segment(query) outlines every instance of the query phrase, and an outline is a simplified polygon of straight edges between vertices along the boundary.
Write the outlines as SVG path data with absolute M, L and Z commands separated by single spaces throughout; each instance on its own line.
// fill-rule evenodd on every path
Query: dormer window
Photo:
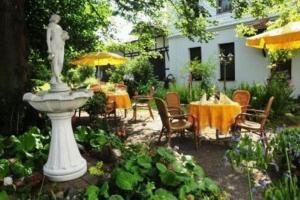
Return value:
M 227 12 L 231 12 L 232 9 L 231 4 L 231 0 L 217 0 L 217 4 L 218 8 L 217 9 L 217 13 L 219 14 Z

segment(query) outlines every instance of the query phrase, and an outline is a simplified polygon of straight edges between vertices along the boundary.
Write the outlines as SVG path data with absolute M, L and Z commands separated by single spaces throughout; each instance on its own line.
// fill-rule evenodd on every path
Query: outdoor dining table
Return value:
M 129 95 L 126 91 L 108 91 L 104 89 L 106 87 L 104 86 L 98 85 L 94 85 L 94 86 L 90 88 L 95 92 L 98 92 L 103 91 L 108 99 L 108 101 L 112 101 L 115 102 L 116 109 L 124 109 L 125 113 L 125 118 L 127 115 L 127 109 L 131 108 L 132 106 L 131 101 Z
M 109 101 L 114 101 L 117 109 L 127 109 L 131 108 L 131 103 L 129 95 L 126 91 L 121 91 L 119 92 L 109 92 L 105 93 Z
M 209 127 L 217 129 L 218 133 L 222 134 L 226 134 L 228 133 L 231 126 L 235 121 L 235 117 L 239 114 L 241 113 L 241 107 L 238 103 L 228 104 L 217 104 L 213 103 L 201 104 L 198 102 L 191 102 L 189 105 L 188 112 L 190 115 L 195 116 L 198 123 L 198 132 L 200 132 L 205 128 Z

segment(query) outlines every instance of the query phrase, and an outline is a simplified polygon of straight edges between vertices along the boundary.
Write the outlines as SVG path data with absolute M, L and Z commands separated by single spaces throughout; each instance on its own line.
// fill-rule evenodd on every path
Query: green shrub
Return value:
M 188 88 L 185 84 L 181 84 L 175 83 L 176 84 L 171 84 L 169 90 L 167 90 L 171 92 L 175 92 L 179 95 L 181 102 L 182 103 L 187 104 L 189 101 L 189 92 Z
M 152 57 L 158 55 L 146 54 L 142 54 L 130 60 L 125 64 L 109 72 L 110 76 L 110 81 L 111 81 L 116 83 L 122 81 L 127 85 L 129 94 L 132 96 L 136 90 L 139 94 L 147 94 L 152 86 L 156 88 L 158 84 L 158 81 L 154 74 L 154 70 L 152 65 L 149 60 Z
M 163 83 L 161 82 L 160 81 L 158 85 L 155 89 L 155 93 L 154 96 L 159 98 L 164 99 L 166 95 L 167 91 L 167 89 L 165 89 Z
M 212 79 L 216 67 L 214 63 L 210 60 L 206 62 L 201 62 L 197 60 L 194 60 L 190 62 L 185 66 L 186 71 L 190 72 L 192 74 L 193 80 L 196 80 L 200 88 L 205 91 L 209 91 L 213 85 L 212 83 Z
M 101 92 L 96 92 L 98 93 L 94 93 L 93 97 L 89 99 L 85 105 L 84 104 L 84 109 L 89 115 L 91 119 L 95 119 L 99 114 L 103 114 L 105 110 L 106 101 L 106 97 L 105 93 Z
M 113 194 L 119 194 L 118 199 L 149 199 L 153 200 L 157 199 L 177 199 L 181 200 L 190 199 L 224 199 L 224 194 L 217 184 L 209 178 L 205 176 L 203 169 L 198 165 L 195 162 L 191 156 L 176 155 L 173 151 L 162 147 L 150 149 L 142 145 L 140 149 L 134 149 L 129 155 L 128 153 L 123 156 L 118 166 L 113 170 L 111 179 L 107 182 L 97 189 L 92 186 L 95 189 L 88 188 L 89 193 L 85 193 L 88 197 L 96 195 L 99 199 L 108 199 L 112 198 Z
M 31 48 L 28 60 L 28 62 L 30 66 L 31 71 L 30 78 L 30 88 L 32 88 L 35 92 L 40 87 L 50 80 L 51 74 L 50 70 L 49 69 L 48 60 L 44 60 L 43 57 L 39 51 L 35 51 L 32 49 Z
M 283 73 L 277 73 L 272 75 L 268 81 L 264 84 L 258 84 L 254 83 L 254 84 L 243 83 L 238 87 L 227 92 L 228 96 L 232 96 L 233 91 L 237 89 L 248 90 L 251 95 L 251 99 L 250 103 L 251 107 L 258 109 L 264 109 L 270 97 L 274 96 L 275 98 L 273 102 L 270 115 L 270 119 L 279 119 L 284 117 L 285 113 L 292 112 L 295 105 L 292 94 L 293 93 L 293 89 L 289 84 L 285 77 Z
M 290 178 L 286 177 L 269 186 L 264 193 L 264 199 L 267 200 L 293 200 L 300 199 L 300 189 L 297 184 L 297 177 L 294 177 Z
M 215 88 L 213 85 L 210 87 L 206 89 L 203 88 L 201 84 L 202 83 L 195 83 L 197 82 L 193 83 L 191 90 L 191 94 L 190 94 L 188 85 L 176 83 L 175 84 L 171 84 L 169 89 L 166 91 L 172 92 L 176 92 L 180 97 L 181 103 L 187 104 L 192 101 L 196 101 L 200 100 L 203 94 L 205 93 L 209 96 L 213 94 L 214 94 Z M 162 91 L 161 94 L 164 94 Z
M 101 150 L 104 146 L 109 144 L 110 145 L 114 148 L 121 149 L 123 149 L 124 146 L 122 141 L 114 134 L 110 134 L 104 130 L 101 130 L 93 129 L 87 126 L 78 126 L 74 131 L 74 135 L 75 139 L 79 144 L 83 145 L 86 149 L 90 149 Z
M 293 89 L 289 84 L 286 78 L 284 73 L 279 73 L 272 75 L 267 84 L 266 85 L 266 95 L 265 99 L 266 97 L 265 103 L 269 97 L 274 96 L 275 98 L 272 107 L 273 113 L 272 111 L 271 115 L 272 118 L 276 118 L 282 116 L 286 113 L 291 112 L 293 107 L 294 107 L 294 103 L 292 93 L 293 95 Z
M 72 88 L 84 88 L 88 86 L 88 80 L 95 77 L 95 68 L 93 67 L 77 67 L 75 68 L 71 68 L 67 71 L 65 76 L 64 77 L 64 81 L 66 81 L 71 87 Z
M 230 150 L 227 150 L 226 154 L 226 158 L 228 158 L 232 166 L 236 167 L 240 167 L 244 168 L 242 169 L 247 171 L 248 167 L 254 168 L 257 168 L 265 170 L 268 168 L 268 164 L 270 157 L 266 157 L 264 148 L 263 144 L 259 141 L 255 141 L 250 138 L 249 136 L 245 136 L 240 139 L 240 140 L 233 142 L 233 144 Z
M 37 127 L 32 127 L 24 133 L 18 136 L 12 135 L 9 137 L 1 139 L 2 149 L 2 153 L 0 161 L 0 178 L 5 178 L 3 177 L 9 176 L 13 178 L 21 178 L 29 176 L 34 172 L 32 171 L 41 169 L 47 158 L 49 147 L 50 138 L 48 133 L 41 132 Z

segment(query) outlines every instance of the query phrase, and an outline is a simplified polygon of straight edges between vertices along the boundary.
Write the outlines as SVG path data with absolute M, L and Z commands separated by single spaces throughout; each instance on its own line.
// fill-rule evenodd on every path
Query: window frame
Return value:
M 286 73 L 287 73 L 287 80 L 292 80 L 292 59 L 288 59 L 288 60 L 284 62 L 282 61 L 277 62 L 276 65 L 280 65 L 279 66 L 279 68 L 276 66 L 276 67 L 271 69 L 271 73 L 281 72 Z M 283 69 L 286 68 L 288 69 Z
M 234 81 L 236 80 L 235 71 L 235 43 L 233 42 L 229 42 L 227 43 L 223 43 L 219 44 L 219 54 L 220 54 L 225 51 L 223 49 L 223 52 L 221 48 L 223 44 L 224 45 L 233 45 L 232 52 L 229 50 L 230 51 L 223 53 L 227 56 L 230 53 L 234 54 L 233 55 L 233 62 L 231 63 L 230 64 L 231 67 L 233 67 L 232 71 L 229 71 L 230 73 L 228 73 L 228 71 L 230 68 L 228 68 L 228 64 L 227 63 L 226 70 L 226 81 Z M 224 64 L 221 64 L 220 60 L 219 58 L 220 69 L 219 67 L 220 73 L 220 78 L 217 80 L 221 81 L 224 81 L 224 72 L 223 68 Z M 229 74 L 231 73 L 231 75 L 229 78 L 228 75 Z M 233 76 L 232 74 L 233 72 Z
M 190 62 L 195 60 L 199 60 L 197 61 L 202 62 L 202 47 L 200 46 L 196 46 L 198 47 L 193 47 L 189 48 L 190 60 Z M 199 57 L 197 56 L 193 57 L 192 54 L 192 50 L 196 50 L 197 49 L 201 50 L 199 51 L 200 55 Z M 193 73 L 191 73 L 192 77 L 193 80 L 196 81 L 201 81 L 202 79 L 202 77 L 194 76 Z
M 229 1 L 229 9 L 225 10 L 222 10 L 222 5 L 221 7 L 222 3 L 223 0 L 217 0 L 217 6 L 216 13 L 217 15 L 227 13 L 231 13 L 232 11 L 232 7 L 231 0 L 226 0 Z

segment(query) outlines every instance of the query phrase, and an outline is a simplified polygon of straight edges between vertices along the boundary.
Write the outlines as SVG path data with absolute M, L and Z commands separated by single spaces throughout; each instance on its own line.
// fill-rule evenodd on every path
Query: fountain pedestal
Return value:
M 71 123 L 71 119 L 74 113 L 74 110 L 85 104 L 88 99 L 93 95 L 93 92 L 89 90 L 84 90 L 70 91 L 72 90 L 65 92 L 56 92 L 50 91 L 33 94 L 34 93 L 26 93 L 23 97 L 24 100 L 29 102 L 29 104 L 39 111 L 46 112 L 51 121 L 52 128 L 51 135 L 51 140 L 49 153 L 47 163 L 45 164 L 43 169 L 44 173 L 50 180 L 58 182 L 72 180 L 78 178 L 87 172 L 87 164 L 85 159 L 81 155 L 74 137 Z
M 85 159 L 81 156 L 79 151 L 74 137 L 72 128 L 71 123 L 71 119 L 73 115 L 73 112 L 66 112 L 62 113 L 49 113 L 47 114 L 50 119 L 52 124 L 51 141 L 49 153 L 48 160 L 43 169 L 44 173 L 50 180 L 59 182 L 64 181 L 72 180 L 82 176 L 87 170 L 87 164 Z

